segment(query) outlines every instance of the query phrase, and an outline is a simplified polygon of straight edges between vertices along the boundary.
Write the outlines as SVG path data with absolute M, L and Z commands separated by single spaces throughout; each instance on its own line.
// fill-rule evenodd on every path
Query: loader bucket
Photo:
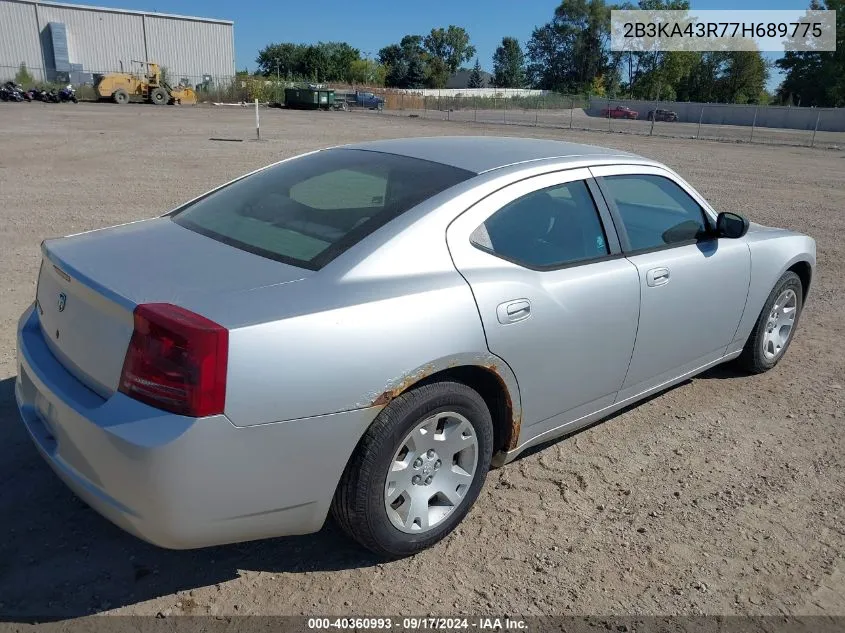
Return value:
M 171 95 L 175 103 L 183 105 L 192 105 L 197 103 L 196 93 L 192 88 L 184 87 L 178 87 L 171 90 Z

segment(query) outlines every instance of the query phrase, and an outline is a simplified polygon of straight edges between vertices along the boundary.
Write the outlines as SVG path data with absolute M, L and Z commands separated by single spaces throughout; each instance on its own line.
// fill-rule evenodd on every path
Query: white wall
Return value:
M 232 25 L 149 16 L 145 16 L 148 52 L 149 59 L 167 67 L 169 78 L 175 80 L 182 76 L 199 79 L 204 74 L 232 76 L 235 74 L 235 61 Z
M 85 73 L 127 71 L 133 68 L 131 60 L 147 60 L 156 62 L 168 69 L 170 78 L 188 77 L 198 82 L 204 74 L 230 77 L 236 74 L 232 23 L 74 5 L 66 5 L 28 0 L 0 0 L 0 77 L 13 76 L 22 61 L 39 80 L 43 79 L 44 66 L 52 68 L 52 59 L 45 59 L 52 49 L 48 27 L 49 22 L 63 23 L 67 26 L 69 56 L 71 64 L 82 64 Z
M 458 96 L 470 97 L 474 96 L 481 97 L 502 97 L 525 96 L 540 96 L 550 93 L 550 91 L 530 89 L 504 88 L 462 88 L 458 89 L 390 89 L 391 92 L 429 96 L 457 97 Z
M 37 7 L 39 28 L 42 40 L 49 37 L 49 33 L 44 32 L 50 22 L 64 23 L 67 28 L 69 58 L 71 63 L 82 64 L 85 72 L 99 72 L 120 70 L 120 62 L 124 63 L 124 69 L 129 70 L 130 59 L 143 60 L 145 53 L 142 20 L 141 15 L 87 10 L 75 8 L 62 8 L 52 5 L 41 5 Z M 52 65 L 49 59 L 45 61 L 48 68 Z
M 0 2 L 0 79 L 12 78 L 22 62 L 30 69 L 41 69 L 43 65 L 42 55 L 38 35 L 38 28 L 33 5 L 13 2 Z M 37 80 L 44 80 L 43 74 Z

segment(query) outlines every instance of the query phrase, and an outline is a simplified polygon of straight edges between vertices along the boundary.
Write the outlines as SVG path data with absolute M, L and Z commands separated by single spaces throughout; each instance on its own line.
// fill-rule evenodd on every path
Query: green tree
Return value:
M 408 63 L 408 70 L 405 78 L 406 88 L 421 88 L 425 86 L 427 77 L 426 72 L 426 67 L 421 57 L 415 57 Z
M 724 53 L 723 70 L 719 85 L 720 101 L 727 103 L 757 103 L 760 97 L 764 92 L 769 73 L 769 65 L 765 59 L 759 51 L 730 51 Z
M 19 84 L 23 86 L 28 86 L 34 82 L 34 78 L 32 76 L 29 72 L 24 62 L 21 63 L 17 72 L 14 79 L 15 83 Z
M 609 53 L 610 7 L 602 0 L 565 0 L 557 7 L 552 21 L 535 29 L 527 45 L 527 69 L 532 83 L 539 88 L 561 91 L 577 91 L 585 89 L 596 76 L 616 73 L 617 58 Z
M 340 81 L 350 81 L 350 74 L 352 62 L 361 61 L 360 51 L 345 42 L 330 42 L 324 43 L 320 42 L 318 46 L 327 59 L 327 67 L 326 76 L 327 80 Z
M 282 77 L 294 77 L 300 73 L 302 58 L 306 45 L 286 42 L 286 43 L 271 44 L 260 50 L 256 60 L 258 72 L 266 76 L 274 76 L 278 73 Z
M 464 28 L 453 25 L 449 25 L 446 29 L 440 28 L 433 29 L 423 40 L 423 46 L 431 59 L 438 59 L 443 61 L 449 74 L 454 74 L 463 62 L 472 59 L 476 52 L 475 46 L 471 45 L 469 35 Z
M 594 78 L 590 84 L 589 88 L 587 90 L 587 94 L 598 97 L 602 97 L 606 96 L 607 92 L 604 77 L 600 75 Z
M 450 72 L 446 62 L 442 59 L 437 57 L 424 57 L 424 67 L 425 85 L 430 88 L 444 88 L 450 76 Z
M 494 53 L 493 60 L 493 86 L 501 88 L 520 88 L 525 86 L 526 80 L 524 55 L 517 39 L 513 37 L 504 37 L 501 44 Z
M 359 59 L 351 62 L 349 70 L 349 82 L 354 83 L 383 86 L 385 82 L 386 71 L 386 67 L 373 60 L 365 59 Z
M 329 80 L 330 60 L 324 49 L 318 45 L 311 45 L 306 47 L 301 57 L 300 75 L 305 78 L 317 82 Z
M 623 75 L 624 89 L 630 96 L 646 99 L 654 99 L 661 95 L 675 95 L 675 83 L 686 74 L 679 68 L 685 64 L 690 67 L 700 53 L 691 57 L 676 57 L 676 52 L 645 50 L 633 50 L 613 54 L 618 60 Z M 652 11 L 659 10 L 689 10 L 690 5 L 689 0 L 639 0 L 637 5 L 627 2 L 612 8 L 630 10 L 635 9 Z
M 836 51 L 789 51 L 780 59 L 776 61 L 777 66 L 785 72 L 785 77 L 777 92 L 778 98 L 781 102 L 805 106 L 828 107 L 845 107 L 845 0 L 813 0 L 810 5 L 810 10 L 836 10 Z
M 378 55 L 379 63 L 386 67 L 385 85 L 389 87 L 404 88 L 422 88 L 431 80 L 427 66 L 427 55 L 423 47 L 423 37 L 419 35 L 405 35 L 398 44 L 392 44 L 381 49 Z
M 476 58 L 475 64 L 470 74 L 467 86 L 469 88 L 484 88 L 484 81 L 479 60 Z
M 319 42 L 315 45 L 287 43 L 271 44 L 260 51 L 256 60 L 259 73 L 268 76 L 279 76 L 284 78 L 323 81 L 349 81 L 352 63 L 360 59 L 360 52 L 345 42 Z

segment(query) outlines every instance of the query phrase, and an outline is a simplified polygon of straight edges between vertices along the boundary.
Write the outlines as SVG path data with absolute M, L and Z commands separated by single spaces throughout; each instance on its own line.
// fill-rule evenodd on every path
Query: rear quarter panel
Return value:
M 354 296 L 347 305 L 326 306 L 318 311 L 293 314 L 275 321 L 236 329 L 230 332 L 229 362 L 225 413 L 236 426 L 246 426 L 325 414 L 385 404 L 381 394 L 393 392 L 452 364 L 482 364 L 486 355 L 486 343 L 471 291 L 462 278 L 455 274 L 424 281 L 390 279 L 368 284 L 351 282 L 323 290 L 342 296 Z M 297 296 L 314 290 L 304 284 L 279 293 L 279 301 L 295 304 L 300 297 L 306 306 L 309 298 Z

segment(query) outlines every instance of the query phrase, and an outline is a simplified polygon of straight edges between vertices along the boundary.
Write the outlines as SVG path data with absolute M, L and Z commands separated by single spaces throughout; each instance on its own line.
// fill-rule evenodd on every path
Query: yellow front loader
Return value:
M 95 75 L 95 89 L 100 99 L 110 99 L 118 104 L 125 104 L 131 101 L 152 103 L 157 105 L 174 104 L 195 104 L 197 101 L 195 92 L 191 87 L 181 86 L 172 87 L 162 80 L 160 66 L 154 62 L 133 60 L 133 63 L 141 64 L 141 73 L 109 73 Z

